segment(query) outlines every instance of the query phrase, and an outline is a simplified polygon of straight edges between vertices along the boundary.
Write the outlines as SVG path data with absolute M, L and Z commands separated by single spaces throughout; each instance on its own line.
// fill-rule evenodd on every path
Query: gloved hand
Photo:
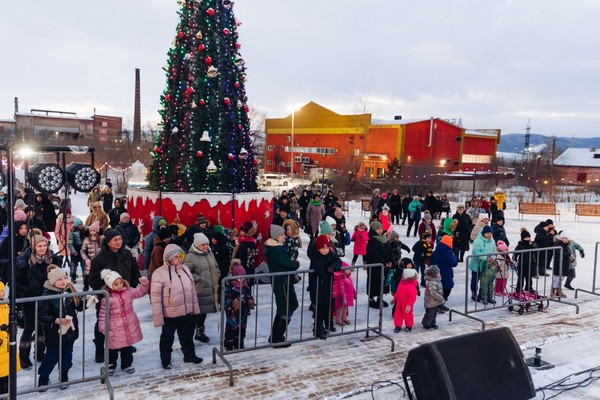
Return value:
M 581 250 L 580 253 L 580 255 L 582 259 L 585 258 L 585 254 L 583 250 Z

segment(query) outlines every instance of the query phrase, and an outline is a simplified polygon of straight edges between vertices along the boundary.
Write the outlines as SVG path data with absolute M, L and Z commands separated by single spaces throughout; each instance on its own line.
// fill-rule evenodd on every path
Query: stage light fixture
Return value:
M 44 193 L 57 193 L 65 183 L 65 175 L 58 164 L 50 163 L 39 163 L 41 164 L 36 164 L 30 167 L 28 171 L 29 179 L 30 184 L 37 190 Z
M 77 191 L 86 193 L 91 191 L 100 181 L 100 174 L 94 169 L 92 165 L 81 163 L 73 163 L 66 167 L 67 182 Z

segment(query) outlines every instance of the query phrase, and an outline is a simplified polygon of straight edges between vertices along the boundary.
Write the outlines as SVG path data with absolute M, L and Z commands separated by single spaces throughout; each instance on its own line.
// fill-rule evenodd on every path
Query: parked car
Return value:
M 289 177 L 284 174 L 280 174 L 268 173 L 260 176 L 260 185 L 269 187 L 270 186 L 288 186 Z

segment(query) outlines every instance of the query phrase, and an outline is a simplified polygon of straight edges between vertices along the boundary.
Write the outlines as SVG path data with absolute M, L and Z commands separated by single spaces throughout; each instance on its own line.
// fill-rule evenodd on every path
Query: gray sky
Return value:
M 447 0 L 377 2 L 362 0 L 238 0 L 233 10 L 242 24 L 239 28 L 242 57 L 246 60 L 248 103 L 272 117 L 285 117 L 295 108 L 312 100 L 341 114 L 363 111 L 362 97 L 371 96 L 365 107 L 375 118 L 390 119 L 399 114 L 406 119 L 437 117 L 461 119 L 466 128 L 501 128 L 504 134 L 524 132 L 530 117 L 532 132 L 562 136 L 600 136 L 600 1 L 516 0 L 485 1 Z M 142 124 L 158 121 L 159 97 L 166 84 L 163 68 L 178 20 L 176 0 L 51 1 L 13 1 L 4 5 L 0 14 L 0 39 L 2 54 L 0 65 L 0 118 L 13 118 L 13 97 L 19 97 L 21 112 L 36 108 L 77 112 L 81 116 L 91 115 L 95 106 L 97 114 L 122 115 L 126 128 L 133 125 L 134 68 L 141 68 L 142 100 Z

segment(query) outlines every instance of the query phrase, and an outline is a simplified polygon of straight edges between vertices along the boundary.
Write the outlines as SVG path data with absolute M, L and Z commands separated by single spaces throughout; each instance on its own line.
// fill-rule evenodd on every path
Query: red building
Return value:
M 500 129 L 467 130 L 460 126 L 438 118 L 408 121 L 399 119 L 388 121 L 371 120 L 371 114 L 339 115 L 311 101 L 299 110 L 284 118 L 267 119 L 265 123 L 265 172 L 290 173 L 293 165 L 295 175 L 310 174 L 311 169 L 324 167 L 339 173 L 352 173 L 371 179 L 381 178 L 389 168 L 389 164 L 395 159 L 400 163 L 402 175 L 421 175 L 427 173 L 440 173 L 464 170 L 491 170 L 500 138 Z

